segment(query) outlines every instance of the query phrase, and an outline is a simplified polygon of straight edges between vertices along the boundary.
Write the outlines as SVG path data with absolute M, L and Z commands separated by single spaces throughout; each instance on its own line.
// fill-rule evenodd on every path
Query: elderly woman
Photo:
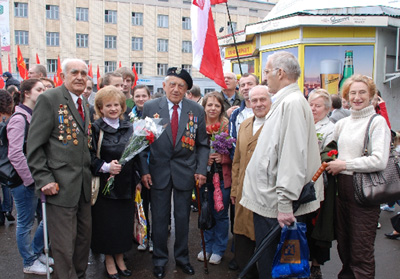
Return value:
M 325 200 L 322 204 L 320 209 L 315 213 L 314 222 L 307 222 L 307 233 L 310 252 L 310 257 L 312 261 L 310 279 L 322 279 L 322 274 L 320 266 L 330 259 L 330 250 L 331 242 L 334 238 L 332 231 L 333 231 L 334 203 L 334 189 L 326 189 L 325 194 Z M 308 100 L 313 114 L 317 139 L 318 137 L 319 152 L 321 153 L 324 149 L 333 139 L 333 134 L 335 125 L 330 121 L 327 115 L 331 108 L 332 103 L 330 94 L 324 89 L 315 89 L 310 94 Z M 327 185 L 334 188 L 334 183 Z M 318 225 L 316 230 L 314 233 L 315 225 Z M 325 220 L 318 220 L 322 218 Z
M 118 162 L 133 131 L 132 125 L 127 121 L 123 119 L 123 115 L 126 109 L 126 100 L 124 94 L 114 86 L 107 86 L 96 93 L 95 102 L 95 111 L 101 117 L 93 123 L 93 130 L 92 171 L 95 175 L 100 176 L 100 187 L 98 199 L 92 209 L 92 239 L 91 248 L 93 252 L 105 254 L 105 260 L 106 270 L 109 278 L 119 279 L 119 274 L 126 276 L 130 276 L 131 272 L 125 265 L 123 257 L 123 253 L 129 251 L 132 246 L 132 241 L 134 217 L 134 201 L 135 185 L 139 183 L 139 178 L 136 173 L 135 169 L 134 160 L 129 161 L 125 166 L 121 166 Z M 110 175 L 115 175 L 113 187 L 109 194 L 103 194 L 102 192 Z M 100 158 L 96 157 L 97 148 L 100 131 L 104 133 L 101 145 Z
M 376 92 L 376 86 L 370 78 L 362 75 L 352 75 L 343 86 L 343 97 L 350 102 L 351 110 L 351 115 L 335 124 L 334 139 L 338 145 L 339 158 L 328 163 L 327 172 L 337 176 L 338 189 L 337 204 L 337 225 L 336 229 L 339 255 L 343 265 L 337 278 L 356 278 L 371 279 L 375 277 L 374 243 L 376 235 L 377 224 L 380 212 L 379 205 L 368 206 L 358 204 L 354 199 L 353 172 L 362 172 L 366 173 L 380 171 L 386 167 L 389 155 L 391 137 L 388 126 L 384 118 L 379 116 L 374 118 L 369 129 L 369 135 L 368 156 L 363 156 L 364 137 L 369 120 L 376 112 L 371 102 Z
M 313 115 L 314 119 L 315 127 L 317 133 L 318 141 L 320 152 L 325 148 L 327 144 L 331 142 L 333 139 L 334 124 L 329 120 L 328 116 L 327 116 L 332 106 L 331 98 L 329 94 L 326 90 L 322 89 L 316 89 L 311 92 L 308 99 Z

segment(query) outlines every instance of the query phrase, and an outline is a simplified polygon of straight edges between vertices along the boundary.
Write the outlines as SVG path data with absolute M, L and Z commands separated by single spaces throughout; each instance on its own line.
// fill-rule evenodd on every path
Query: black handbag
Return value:
M 214 227 L 216 223 L 216 221 L 212 213 L 212 210 L 208 201 L 208 187 L 203 185 L 204 189 L 203 198 L 201 204 L 201 213 L 198 218 L 198 228 L 202 230 L 208 230 Z
M 396 215 L 390 219 L 391 221 L 392 226 L 395 231 L 400 232 L 400 214 L 398 214 Z
M 355 198 L 358 203 L 362 205 L 378 205 L 383 203 L 395 201 L 400 199 L 400 167 L 399 160 L 400 154 L 395 150 L 392 144 L 386 169 L 381 171 L 369 173 L 353 173 L 353 181 L 355 192 Z M 374 114 L 370 119 L 366 130 L 364 142 L 364 152 L 363 156 L 368 156 L 369 129 L 373 119 L 379 114 Z

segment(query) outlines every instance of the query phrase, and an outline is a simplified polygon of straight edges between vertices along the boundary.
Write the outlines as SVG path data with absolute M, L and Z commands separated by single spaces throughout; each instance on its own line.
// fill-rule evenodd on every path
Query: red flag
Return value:
M 90 76 L 93 80 L 93 78 L 92 63 L 89 63 L 89 65 L 88 76 Z
M 12 73 L 12 69 L 11 64 L 10 55 L 8 52 L 8 72 Z
M 40 60 L 37 52 L 36 54 L 36 64 L 40 64 Z
M 100 74 L 99 65 L 97 65 L 97 89 L 100 90 Z
M 25 80 L 26 78 L 27 80 L 27 74 L 28 72 L 26 68 L 26 65 L 23 58 L 19 45 L 17 47 L 17 65 L 21 78 Z
M 0 57 L 0 88 L 0 89 L 4 89 L 5 83 L 3 79 L 1 77 L 3 75 L 2 62 Z
M 135 78 L 132 88 L 134 88 L 137 84 L 138 79 L 138 75 L 135 68 L 135 64 L 133 62 L 133 66 L 132 70 L 134 74 Z
M 223 71 L 219 47 L 212 15 L 211 6 L 213 4 L 227 2 L 223 0 L 203 0 L 205 1 L 194 0 L 191 10 L 192 36 L 193 58 L 193 66 L 199 69 L 200 73 L 213 80 L 219 85 L 224 88 L 226 88 Z
M 121 62 L 120 60 L 119 62 L 119 68 L 121 68 L 122 67 Z
M 57 80 L 57 79 L 56 75 L 53 75 L 53 80 L 57 88 L 57 83 L 58 85 Z
M 56 86 L 61 86 L 63 83 L 63 81 L 60 74 L 61 74 L 62 70 L 61 65 L 60 58 L 58 55 L 57 68 L 57 82 Z

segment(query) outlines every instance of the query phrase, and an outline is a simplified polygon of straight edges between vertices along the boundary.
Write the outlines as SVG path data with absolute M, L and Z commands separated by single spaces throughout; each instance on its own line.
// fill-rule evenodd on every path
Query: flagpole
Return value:
M 236 40 L 234 32 L 232 25 L 231 17 L 230 14 L 228 5 L 228 1 L 224 2 L 226 3 L 227 13 L 228 11 L 229 24 L 231 28 L 232 35 L 234 42 L 234 44 L 238 61 L 239 66 L 240 74 L 243 75 L 242 71 L 241 64 L 238 51 Z

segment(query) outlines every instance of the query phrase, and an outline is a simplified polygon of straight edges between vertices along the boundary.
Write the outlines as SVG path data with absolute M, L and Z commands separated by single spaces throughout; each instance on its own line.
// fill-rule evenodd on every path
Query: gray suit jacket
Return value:
M 162 120 L 162 124 L 168 124 L 163 134 L 147 149 L 140 154 L 141 175 L 151 174 L 154 189 L 164 189 L 168 184 L 172 176 L 173 186 L 180 190 L 192 190 L 195 184 L 194 177 L 195 173 L 206 175 L 206 171 L 209 152 L 208 138 L 206 132 L 204 109 L 195 102 L 184 98 L 182 101 L 182 108 L 180 116 L 175 148 L 172 143 L 172 135 L 168 105 L 166 96 L 146 102 L 143 109 L 143 119 L 147 116 L 153 118 L 157 113 Z M 187 126 L 189 121 L 189 113 L 192 112 L 197 121 L 197 125 L 195 143 L 193 150 L 182 146 L 181 138 L 185 135 Z M 148 153 L 150 149 L 150 157 L 148 162 Z
M 27 147 L 27 158 L 29 166 L 36 184 L 36 189 L 39 194 L 41 188 L 51 182 L 58 182 L 60 189 L 58 195 L 47 196 L 47 202 L 56 205 L 66 207 L 73 207 L 77 205 L 83 189 L 86 201 L 90 201 L 91 191 L 91 176 L 90 167 L 91 159 L 88 145 L 91 141 L 91 128 L 88 103 L 84 100 L 82 104 L 85 112 L 85 122 L 84 124 L 69 93 L 65 86 L 61 86 L 47 91 L 39 95 L 34 110 L 28 136 Z
M 347 117 L 351 114 L 349 110 L 341 108 L 340 109 L 336 109 L 334 110 L 329 118 L 331 122 L 335 123 L 341 119 Z

